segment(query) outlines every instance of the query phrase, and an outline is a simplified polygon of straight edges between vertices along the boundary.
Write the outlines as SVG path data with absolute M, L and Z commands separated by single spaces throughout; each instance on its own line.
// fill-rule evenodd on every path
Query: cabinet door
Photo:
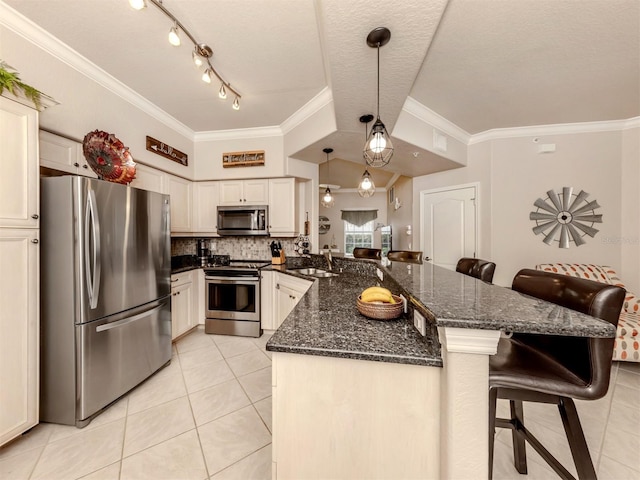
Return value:
M 0 130 L 2 137 L 0 144 L 0 163 L 2 170 L 0 177 L 0 227 L 37 228 L 39 224 L 39 183 L 38 160 L 38 114 L 36 110 L 0 96 Z
M 219 197 L 220 201 L 219 202 L 220 205 L 243 205 L 243 181 L 238 180 L 236 181 L 223 181 L 219 182 L 219 190 L 220 188 Z
M 269 232 L 271 236 L 296 236 L 297 232 L 295 214 L 296 207 L 295 196 L 295 178 L 279 178 L 277 179 L 270 179 L 268 188 L 269 196 Z
M 0 229 L 0 267 L 4 273 L 0 283 L 0 361 L 0 446 L 38 423 L 39 405 L 39 252 L 37 229 Z
M 84 156 L 81 143 L 46 131 L 39 131 L 39 143 L 40 165 L 58 170 L 90 177 L 97 178 L 97 174 L 90 168 Z
M 190 281 L 189 283 L 185 283 L 172 288 L 172 340 L 174 340 L 181 335 L 190 329 L 193 323 L 193 314 L 192 310 L 193 306 L 192 289 L 192 284 Z
M 275 272 L 269 271 L 262 271 L 260 285 L 261 293 L 260 303 L 261 311 L 261 325 L 264 330 L 275 330 L 273 319 L 274 319 L 274 282 Z
M 268 203 L 269 181 L 266 179 L 254 179 L 252 180 L 244 180 L 243 185 L 243 203 L 250 205 L 265 205 Z
M 293 309 L 297 303 L 298 298 L 297 297 L 298 293 L 282 284 L 278 283 L 275 290 L 275 310 L 276 314 L 275 323 L 275 328 L 279 328 L 282 323 Z
M 171 232 L 191 232 L 192 205 L 191 190 L 191 182 L 185 179 L 171 175 L 167 175 L 168 183 L 168 192 L 171 198 Z
M 141 164 L 136 164 L 136 175 L 134 180 L 129 184 L 133 187 L 155 192 L 160 193 L 167 193 L 168 188 L 166 184 L 166 179 L 167 175 L 163 172 Z
M 192 184 L 193 192 L 193 211 L 192 232 L 203 233 L 217 234 L 217 208 L 219 200 L 219 186 L 218 182 L 196 182 Z

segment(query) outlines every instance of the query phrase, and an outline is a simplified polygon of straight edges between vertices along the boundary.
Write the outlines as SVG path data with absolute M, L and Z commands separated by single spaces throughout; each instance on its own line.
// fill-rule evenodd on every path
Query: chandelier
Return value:
M 367 168 L 365 168 L 365 171 L 358 185 L 358 193 L 361 197 L 366 198 L 371 197 L 375 192 L 375 185 L 369 173 Z M 360 122 L 365 124 L 365 141 L 367 138 L 367 124 L 373 120 L 373 115 L 369 114 L 360 117 Z
M 390 138 L 385 126 L 381 120 L 379 114 L 380 90 L 380 47 L 385 45 L 389 42 L 391 34 L 387 28 L 383 27 L 378 27 L 370 32 L 367 38 L 367 45 L 377 49 L 377 118 L 365 143 L 364 150 L 364 156 L 368 165 L 374 167 L 382 167 L 388 164 L 393 154 L 393 146 Z
M 333 152 L 333 148 L 324 148 L 323 151 L 326 155 L 327 161 L 326 160 L 327 166 L 327 186 L 324 194 L 321 200 L 321 205 L 326 208 L 331 208 L 335 202 L 335 198 L 331 192 L 328 182 L 329 182 L 329 154 Z
M 219 73 L 213 66 L 211 62 L 213 51 L 207 44 L 196 41 L 194 37 L 167 8 L 163 5 L 162 0 L 129 0 L 130 6 L 136 10 L 141 10 L 147 7 L 147 1 L 154 5 L 168 17 L 173 23 L 168 35 L 168 40 L 171 45 L 178 47 L 182 44 L 179 33 L 181 30 L 187 36 L 194 46 L 192 53 L 192 57 L 194 64 L 198 67 L 204 66 L 205 69 L 201 79 L 206 83 L 210 84 L 215 76 L 221 83 L 218 93 L 219 97 L 223 100 L 227 98 L 227 89 L 235 95 L 232 107 L 235 111 L 240 109 L 239 101 L 242 96 L 232 87 L 230 83 L 226 82 Z

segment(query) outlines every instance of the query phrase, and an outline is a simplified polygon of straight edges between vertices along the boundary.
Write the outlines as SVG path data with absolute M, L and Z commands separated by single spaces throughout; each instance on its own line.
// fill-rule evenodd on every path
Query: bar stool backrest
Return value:
M 381 249 L 365 248 L 358 247 L 353 249 L 353 254 L 354 258 L 359 258 L 374 259 L 381 260 Z

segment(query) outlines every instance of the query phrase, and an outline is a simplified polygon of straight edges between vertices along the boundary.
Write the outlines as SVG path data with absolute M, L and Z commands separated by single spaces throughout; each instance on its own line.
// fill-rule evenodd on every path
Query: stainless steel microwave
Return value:
M 237 236 L 254 235 L 268 235 L 268 206 L 217 206 L 217 233 L 220 235 L 233 235 Z

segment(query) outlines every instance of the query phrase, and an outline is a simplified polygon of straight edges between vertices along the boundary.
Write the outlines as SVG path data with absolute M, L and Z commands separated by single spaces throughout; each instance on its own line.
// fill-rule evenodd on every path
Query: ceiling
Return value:
M 376 27 L 385 26 L 391 30 L 391 42 L 380 49 L 380 116 L 391 134 L 408 96 L 471 135 L 497 128 L 627 119 L 640 116 L 640 2 L 636 0 L 428 0 L 374 2 L 367 0 L 295 0 L 240 0 L 164 0 L 164 4 L 197 39 L 213 47 L 212 65 L 242 94 L 239 112 L 231 109 L 232 96 L 224 102 L 217 97 L 218 84 L 205 85 L 191 60 L 192 45 L 183 33 L 181 47 L 172 47 L 166 40 L 171 23 L 153 4 L 141 12 L 131 9 L 127 0 L 3 0 L 8 4 L 195 132 L 279 126 L 326 88 L 330 89 L 334 105 L 337 131 L 296 153 L 294 157 L 317 163 L 326 162 L 322 147 L 334 147 L 332 158 L 363 165 L 362 154 L 365 132 L 359 116 L 376 112 L 376 50 L 366 46 L 366 35 Z M 381 187 L 395 174 L 414 176 L 454 168 L 459 164 L 394 137 L 394 158 L 375 183 Z M 345 180 L 338 163 L 331 162 L 331 177 L 320 182 L 343 184 Z

